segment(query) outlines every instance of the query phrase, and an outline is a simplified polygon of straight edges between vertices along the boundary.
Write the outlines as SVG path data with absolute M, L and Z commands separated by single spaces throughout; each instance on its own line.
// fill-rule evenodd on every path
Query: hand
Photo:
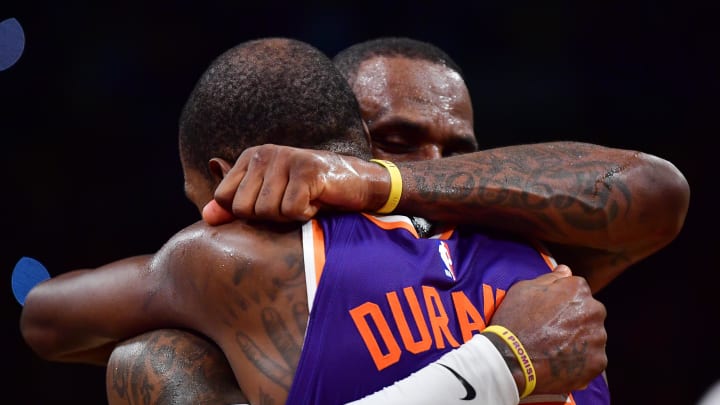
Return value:
M 516 335 L 528 353 L 536 371 L 536 394 L 551 393 L 566 393 L 586 386 L 607 367 L 607 356 L 605 350 L 607 335 L 604 325 L 606 314 L 605 306 L 591 295 L 590 289 L 584 278 L 573 276 L 568 267 L 562 264 L 551 273 L 540 276 L 535 279 L 518 282 L 510 288 L 493 316 L 491 323 L 504 326 Z
M 324 151 L 299 149 L 291 147 L 268 144 L 249 148 L 244 151 L 219 185 L 214 194 L 215 202 L 208 205 L 203 211 L 203 219 L 212 225 L 228 222 L 232 217 L 251 218 L 279 221 L 306 221 L 312 217 L 323 207 L 356 211 L 378 208 L 383 205 L 389 193 L 390 178 L 385 169 L 379 165 L 356 158 Z

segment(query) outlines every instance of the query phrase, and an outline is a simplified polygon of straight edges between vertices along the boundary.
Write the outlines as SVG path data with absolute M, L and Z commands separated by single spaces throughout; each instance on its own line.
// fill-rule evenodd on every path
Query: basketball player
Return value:
M 577 143 L 556 143 L 552 144 L 523 145 L 501 149 L 484 159 L 490 162 L 515 162 L 512 167 L 498 169 L 494 166 L 484 171 L 506 175 L 513 169 L 511 178 L 530 178 L 526 166 L 546 177 L 537 177 L 519 189 L 523 194 L 540 185 L 555 195 L 534 195 L 537 199 L 577 201 L 556 214 L 549 210 L 550 204 L 532 203 L 522 207 L 530 214 L 529 223 L 535 222 L 543 237 L 555 238 L 562 243 L 554 245 L 554 251 L 569 252 L 563 256 L 580 264 L 596 292 L 631 264 L 668 243 L 680 229 L 687 207 L 687 185 L 682 176 L 669 162 L 642 153 L 636 160 L 633 152 Z M 408 159 L 426 159 L 468 152 L 478 148 L 472 130 L 472 108 L 460 69 L 445 53 L 430 44 L 406 38 L 383 38 L 352 46 L 334 59 L 353 86 L 359 98 L 365 120 L 370 124 L 374 155 L 400 161 Z M 616 191 L 626 188 L 627 192 L 596 198 L 590 194 L 584 197 L 578 193 L 585 188 L 592 191 L 593 179 L 616 172 Z M 492 200 L 497 207 L 489 205 L 482 207 L 482 211 L 503 218 L 509 202 L 531 201 L 509 189 L 494 194 L 507 198 Z M 636 213 L 649 210 L 668 221 L 642 222 L 634 220 Z M 437 215 L 432 206 L 409 200 L 408 206 L 426 215 Z M 656 195 L 665 195 L 672 201 L 686 200 L 684 204 L 651 205 Z M 587 213 L 572 209 L 573 205 L 579 207 L 594 201 L 602 204 Z M 657 194 L 647 196 L 642 193 L 643 183 L 654 182 L 661 187 L 651 188 Z M 454 208 L 449 212 L 460 212 L 463 219 L 478 218 L 476 210 L 470 211 Z M 427 83 L 434 83 L 433 90 L 444 89 L 448 94 L 435 94 L 426 90 L 424 96 L 407 97 L 423 93 Z M 497 226 L 524 226 L 527 233 L 527 224 L 515 221 L 494 221 Z M 616 205 L 626 208 L 629 215 L 611 218 Z M 580 157 L 594 162 L 580 167 L 567 157 Z M 456 101 L 452 109 L 441 109 L 443 98 Z M 624 173 L 612 168 L 634 160 L 636 167 L 626 166 Z M 135 361 L 142 362 L 151 356 L 152 346 L 148 344 L 142 358 Z M 554 218 L 558 226 L 546 227 L 543 221 Z M 262 204 L 257 204 L 252 215 L 263 212 Z M 350 189 L 358 189 L 357 184 L 345 182 L 339 186 L 351 185 Z M 126 360 L 116 352 L 116 364 Z M 548 157 L 557 163 L 543 166 Z M 615 245 L 605 244 L 611 234 L 614 241 Z M 184 373 L 179 372 L 171 378 L 177 381 Z M 290 161 L 284 156 L 277 160 L 282 164 Z M 437 185 L 422 185 L 437 191 Z M 616 259 L 628 255 L 628 262 Z M 575 184 L 566 185 L 568 179 L 574 179 Z M 576 173 L 565 168 L 572 164 Z M 642 203 L 629 204 L 632 198 Z M 298 163 L 299 167 L 307 168 L 306 163 Z M 457 172 L 445 176 L 459 177 Z M 636 241 L 644 241 L 645 246 L 638 245 Z M 607 190 L 612 186 L 608 177 Z M 168 372 L 156 378 L 168 377 Z M 206 215 L 211 222 L 218 220 Z M 474 201 L 472 207 L 483 202 Z M 642 238 L 632 236 L 644 233 Z
M 195 330 L 213 340 L 230 361 L 240 386 L 253 388 L 245 392 L 252 403 L 268 399 L 284 402 L 300 352 L 289 344 L 280 365 L 267 361 L 276 349 L 273 340 L 302 343 L 308 307 L 300 230 L 296 224 L 273 224 L 238 221 L 215 228 L 200 222 L 181 231 L 138 270 L 138 259 L 129 259 L 90 271 L 70 272 L 40 284 L 29 293 L 23 309 L 22 328 L 25 339 L 41 356 L 54 360 L 104 363 L 110 348 L 118 341 L 155 328 L 174 327 Z M 260 143 L 282 134 L 289 145 L 320 148 L 367 158 L 367 150 L 362 151 L 363 129 L 358 116 L 348 112 L 357 106 L 344 81 L 333 76 L 319 52 L 294 40 L 250 41 L 221 56 L 202 78 L 182 114 L 180 142 L 188 196 L 200 206 L 208 201 L 213 187 L 195 188 L 191 185 L 215 183 L 238 154 L 227 141 L 207 140 L 207 134 L 245 136 Z M 548 385 L 536 387 L 536 392 L 558 392 L 557 384 L 575 388 L 585 385 L 604 368 L 604 307 L 592 298 L 578 277 L 560 276 L 552 280 L 565 284 L 563 291 L 574 291 L 575 302 L 590 316 L 574 331 L 591 345 L 583 348 L 593 355 L 581 374 L 550 379 L 549 358 L 568 354 L 528 351 L 539 361 L 538 381 Z M 501 284 L 494 287 L 494 304 L 483 308 L 484 322 L 491 316 L 505 290 Z M 226 113 L 245 118 L 251 110 L 259 120 L 230 120 Z M 240 87 L 228 86 L 228 76 L 245 78 Z M 384 386 L 396 381 L 379 372 L 377 381 Z M 369 217 L 348 213 L 349 221 L 372 221 Z M 435 344 L 438 357 L 455 346 Z M 534 317 L 538 322 L 556 322 L 555 318 Z M 346 134 L 340 139 L 328 140 L 328 135 Z M 472 320 L 473 328 L 478 331 L 480 318 Z M 216 124 L 224 122 L 235 127 L 218 128 Z M 530 248 L 508 238 L 507 243 Z M 210 150 L 224 144 L 225 150 Z M 474 306 L 483 307 L 477 297 Z M 526 390 L 520 382 L 517 390 Z M 252 91 L 252 98 L 242 91 Z M 246 108 L 243 114 L 234 109 Z M 537 252 L 533 260 L 543 257 Z M 331 268 L 323 268 L 326 276 Z

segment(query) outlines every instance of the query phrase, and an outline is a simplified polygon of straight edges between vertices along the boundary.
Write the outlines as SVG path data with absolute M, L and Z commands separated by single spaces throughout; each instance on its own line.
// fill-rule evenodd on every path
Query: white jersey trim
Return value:
M 315 251 L 313 229 L 311 220 L 302 225 L 302 243 L 305 272 L 308 309 L 308 313 L 311 312 L 317 288 L 316 276 L 317 272 L 315 265 L 314 253 Z

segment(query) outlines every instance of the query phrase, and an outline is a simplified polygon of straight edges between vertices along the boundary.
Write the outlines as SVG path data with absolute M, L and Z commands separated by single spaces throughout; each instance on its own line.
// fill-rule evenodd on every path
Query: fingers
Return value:
M 564 277 L 572 276 L 572 271 L 567 265 L 559 264 L 553 271 L 554 274 Z
M 311 183 L 298 174 L 296 169 L 290 172 L 290 178 L 283 197 L 281 205 L 281 214 L 292 220 L 302 221 L 306 221 L 313 217 L 319 210 L 318 206 L 312 203 L 313 196 L 310 187 Z
M 311 196 L 310 187 L 315 183 L 316 173 L 323 171 L 315 167 L 313 158 L 308 158 L 308 153 L 297 149 L 287 147 L 283 148 L 275 146 L 265 156 L 253 159 L 241 184 L 252 190 L 259 188 L 257 195 L 245 194 L 245 188 L 238 189 L 233 207 L 233 211 L 236 216 L 244 216 L 283 222 L 297 220 L 306 222 L 318 209 L 310 205 Z M 243 201 L 241 206 L 237 201 Z
M 306 221 L 315 215 L 323 207 L 328 207 L 358 210 L 366 206 L 368 198 L 366 179 L 357 173 L 352 165 L 344 157 L 328 152 L 301 149 L 267 144 L 246 149 L 237 160 L 234 166 L 226 172 L 225 176 L 215 190 L 214 197 L 218 204 L 238 218 L 254 218 L 281 222 L 292 221 Z M 217 210 L 212 206 L 208 211 L 206 220 L 214 222 L 226 221 L 226 216 L 216 216 Z
M 534 279 L 533 281 L 542 285 L 548 285 L 553 283 L 558 280 L 568 277 L 572 276 L 572 273 L 569 267 L 565 265 L 558 265 L 552 272 L 541 275 Z
M 282 221 L 288 220 L 281 211 L 285 191 L 288 185 L 288 167 L 287 148 L 280 148 L 275 145 L 264 145 L 245 149 L 215 190 L 214 197 L 218 204 L 238 218 L 255 218 Z M 207 218 L 215 221 L 215 216 Z M 209 211 L 209 215 L 214 213 L 217 211 Z M 224 220 L 225 216 L 217 218 Z
M 210 225 L 219 225 L 233 221 L 235 218 L 233 214 L 229 211 L 220 206 L 215 200 L 211 200 L 210 202 L 203 207 L 202 214 L 203 220 Z
M 232 168 L 225 174 L 222 180 L 215 189 L 214 196 L 214 200 L 222 207 L 231 212 L 238 188 L 241 182 L 244 178 L 247 170 L 248 160 L 243 153 L 236 161 Z
M 231 185 L 235 184 L 238 186 L 233 188 L 234 196 L 232 200 L 232 212 L 239 217 L 248 217 L 255 214 L 256 202 L 263 191 L 265 171 L 273 165 L 273 154 L 269 152 L 267 148 L 251 148 L 244 151 L 238 159 L 233 169 L 238 168 L 237 173 L 229 173 L 221 184 L 226 182 Z M 265 188 L 265 194 L 267 195 L 269 189 Z M 231 174 L 233 177 L 228 179 Z
M 216 189 L 214 196 L 218 204 L 237 218 L 252 218 L 284 222 L 297 220 L 306 221 L 317 213 L 318 207 L 309 203 L 312 197 L 310 188 L 316 183 L 314 173 L 323 172 L 314 165 L 313 153 L 304 152 L 295 148 L 272 145 L 262 145 L 246 149 L 227 173 Z M 228 221 L 226 215 L 217 216 L 217 209 L 211 206 L 212 210 L 208 209 L 208 222 Z
M 267 160 L 259 163 L 254 167 L 249 167 L 247 176 L 242 182 L 249 181 L 262 184 L 253 205 L 251 201 L 243 202 L 243 206 L 247 207 L 248 211 L 243 211 L 242 214 L 253 215 L 258 218 L 276 220 L 285 220 L 284 215 L 281 208 L 288 185 L 288 171 L 286 167 L 281 165 L 275 154 Z M 236 202 L 239 197 L 248 198 L 245 194 L 240 195 L 240 189 L 236 196 Z M 251 174 L 256 177 L 250 180 L 249 178 Z M 249 211 L 251 204 L 253 209 Z

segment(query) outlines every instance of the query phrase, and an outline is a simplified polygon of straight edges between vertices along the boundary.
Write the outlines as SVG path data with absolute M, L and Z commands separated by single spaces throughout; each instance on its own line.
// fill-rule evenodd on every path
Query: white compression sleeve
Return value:
M 516 384 L 505 361 L 494 345 L 485 337 L 479 334 L 458 348 L 445 354 L 441 358 L 394 384 L 361 399 L 352 402 L 346 405 L 377 405 L 381 404 L 406 405 L 438 404 L 457 405 L 479 404 L 512 405 L 518 404 L 519 396 Z

